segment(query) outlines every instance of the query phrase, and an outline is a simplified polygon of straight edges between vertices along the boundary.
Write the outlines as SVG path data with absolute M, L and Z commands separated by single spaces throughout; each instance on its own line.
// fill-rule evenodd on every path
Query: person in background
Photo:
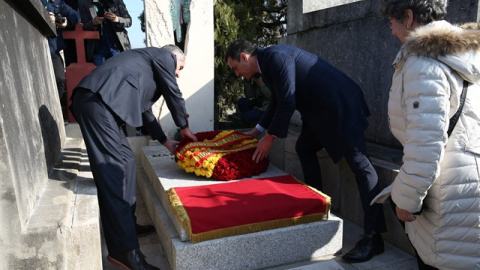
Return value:
M 152 138 L 165 146 L 171 153 L 175 152 L 178 142 L 167 138 L 151 109 L 154 103 L 163 96 L 175 123 L 181 130 L 182 136 L 198 141 L 189 128 L 185 103 L 176 80 L 185 64 L 185 56 L 179 48 L 173 45 L 168 45 L 161 48 L 151 47 L 126 51 L 106 61 L 95 69 L 80 82 L 73 92 L 71 110 L 80 127 L 85 143 L 92 172 L 97 189 L 99 208 L 105 240 L 109 254 L 107 258 L 111 263 L 126 269 L 159 269 L 147 263 L 139 248 L 138 236 L 154 231 L 154 227 L 150 225 L 143 226 L 136 223 L 135 211 L 136 205 L 136 173 L 135 156 L 126 138 L 126 124 L 134 127 L 145 126 Z
M 75 40 L 73 39 L 65 39 L 64 41 L 65 45 L 64 52 L 65 66 L 67 67 L 72 63 L 78 62 L 76 52 L 76 47 Z M 77 17 L 77 23 L 81 23 L 81 19 L 80 14 L 78 10 L 78 0 L 64 0 L 65 3 L 73 9 L 77 11 L 78 16 Z
M 477 22 L 463 27 L 468 28 L 473 25 L 475 29 L 462 29 L 443 20 L 447 9 L 447 0 L 381 0 L 381 12 L 386 19 L 393 35 L 403 44 L 393 62 L 394 71 L 388 104 L 388 117 L 391 131 L 403 146 L 403 163 L 392 185 L 385 189 L 373 202 L 383 202 L 390 197 L 397 217 L 403 224 L 410 240 L 416 252 L 419 269 L 480 269 L 480 105 L 480 71 L 480 33 Z
M 78 11 L 78 0 L 64 0 L 65 3 L 73 9 L 77 11 Z M 78 22 L 80 22 L 80 16 L 78 13 Z
M 49 45 L 53 68 L 57 86 L 57 90 L 62 108 L 67 106 L 66 98 L 66 87 L 65 68 L 64 61 L 60 53 L 65 47 L 64 41 L 62 37 L 62 31 L 65 29 L 73 28 L 78 21 L 78 15 L 77 11 L 73 9 L 62 0 L 40 0 L 49 14 L 52 21 L 54 21 L 57 29 L 57 36 L 55 37 L 48 38 Z
M 127 10 L 126 6 L 122 0 L 79 0 L 79 10 L 84 30 L 93 31 L 99 31 L 100 35 L 100 40 L 86 40 L 86 57 L 88 62 L 91 62 L 97 66 L 101 65 L 104 61 L 116 55 L 121 52 L 131 49 L 130 42 L 126 28 L 132 26 L 132 20 Z
M 267 156 L 275 137 L 286 138 L 290 121 L 295 109 L 300 112 L 302 120 L 302 129 L 296 144 L 296 151 L 300 160 L 306 184 L 322 189 L 320 164 L 316 153 L 325 148 L 335 163 L 344 157 L 355 176 L 362 203 L 364 214 L 364 233 L 354 248 L 341 257 L 349 262 L 363 262 L 384 251 L 384 244 L 381 234 L 386 231 L 383 209 L 382 205 L 370 205 L 371 200 L 379 193 L 378 177 L 367 155 L 364 132 L 368 125 L 367 117 L 370 113 L 360 87 L 351 79 L 342 72 L 314 54 L 289 45 L 276 45 L 259 49 L 246 40 L 237 40 L 229 45 L 225 59 L 228 65 L 237 75 L 249 79 L 259 73 L 272 94 L 270 105 L 259 123 L 248 134 L 258 136 L 266 129 L 266 134 L 260 140 L 252 158 L 256 163 Z
M 240 117 L 242 121 L 246 124 L 250 125 L 254 125 L 259 122 L 261 118 L 265 112 L 270 102 L 271 95 L 270 91 L 263 81 L 260 75 L 256 74 L 249 80 L 243 80 L 244 84 L 244 93 L 245 97 L 240 98 L 237 104 L 239 110 L 241 114 Z

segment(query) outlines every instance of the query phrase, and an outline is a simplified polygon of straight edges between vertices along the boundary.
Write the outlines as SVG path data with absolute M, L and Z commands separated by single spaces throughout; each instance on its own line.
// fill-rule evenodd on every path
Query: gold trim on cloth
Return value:
M 312 187 L 307 185 L 296 178 L 292 176 L 297 182 L 309 188 L 313 191 L 321 196 L 325 199 L 325 212 L 312 214 L 298 217 L 294 217 L 282 219 L 264 221 L 225 228 L 213 230 L 195 234 L 192 231 L 191 221 L 189 216 L 174 188 L 170 188 L 166 193 L 172 208 L 174 214 L 184 230 L 186 230 L 189 238 L 192 243 L 196 243 L 209 240 L 231 236 L 244 234 L 279 228 L 308 223 L 328 220 L 329 215 L 331 208 L 331 198 L 322 192 Z M 272 208 L 276 207 L 275 202 L 272 202 Z M 224 185 L 229 183 L 227 183 L 218 185 Z
M 251 136 L 236 132 L 232 132 L 230 133 L 215 139 L 211 141 L 206 140 L 202 142 L 191 142 L 185 145 L 181 149 L 177 149 L 177 158 L 182 161 L 185 157 L 186 152 L 190 151 L 193 149 L 198 149 L 201 151 L 195 151 L 194 154 L 195 156 L 200 155 L 204 151 L 217 152 L 221 153 L 225 153 L 232 150 L 235 150 L 235 148 L 231 149 L 224 149 L 227 147 L 241 142 L 247 140 L 251 140 L 254 144 L 258 141 Z M 257 146 L 255 145 L 240 150 L 243 150 L 255 147 Z M 239 149 L 235 151 L 240 151 Z
M 224 156 L 256 148 L 258 143 L 257 139 L 249 135 L 244 134 L 237 131 L 222 131 L 216 135 L 212 140 L 205 140 L 198 142 L 190 142 L 182 146 L 177 149 L 175 155 L 177 159 L 177 164 L 188 173 L 194 172 L 197 175 L 201 175 L 210 178 L 213 174 L 215 167 L 220 159 Z

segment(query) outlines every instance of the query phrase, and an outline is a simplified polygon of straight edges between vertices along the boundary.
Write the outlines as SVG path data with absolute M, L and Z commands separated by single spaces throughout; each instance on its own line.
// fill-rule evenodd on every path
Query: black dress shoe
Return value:
M 152 225 L 142 225 L 136 224 L 136 228 L 137 236 L 140 237 L 148 235 L 154 232 L 155 232 L 155 227 Z
M 354 248 L 344 255 L 342 257 L 345 261 L 355 263 L 360 262 L 364 262 L 369 260 L 375 255 L 380 254 L 384 252 L 384 243 L 381 234 L 375 234 L 371 236 L 364 234 L 360 240 L 356 244 Z
M 126 270 L 159 270 L 161 269 L 151 265 L 146 262 L 145 257 L 140 251 L 141 250 L 136 249 L 128 252 L 115 254 L 113 255 L 107 255 L 107 259 L 109 262 Z

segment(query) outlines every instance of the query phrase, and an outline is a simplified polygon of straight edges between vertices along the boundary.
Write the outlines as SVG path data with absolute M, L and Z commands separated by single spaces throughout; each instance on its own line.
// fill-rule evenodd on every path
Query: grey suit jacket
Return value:
M 105 104 L 124 122 L 134 127 L 145 126 L 153 138 L 163 143 L 167 139 L 151 110 L 152 105 L 163 95 L 175 123 L 178 127 L 183 128 L 188 126 L 187 114 L 184 100 L 177 83 L 175 74 L 177 62 L 175 56 L 169 51 L 153 47 L 135 49 L 123 52 L 109 59 L 95 69 L 80 82 L 77 87 L 85 88 L 95 93 L 99 93 Z

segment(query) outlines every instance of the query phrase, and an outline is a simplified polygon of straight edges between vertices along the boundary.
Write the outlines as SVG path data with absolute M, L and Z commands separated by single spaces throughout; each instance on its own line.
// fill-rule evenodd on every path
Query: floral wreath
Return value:
M 180 141 L 175 154 L 175 160 L 178 165 L 188 173 L 194 173 L 198 176 L 204 176 L 208 178 L 214 178 L 218 180 L 225 181 L 249 177 L 263 173 L 267 170 L 269 163 L 268 157 L 257 163 L 251 159 L 257 146 L 258 141 L 252 136 L 236 131 L 209 131 L 205 132 L 200 132 L 195 134 L 199 142 L 195 142 L 186 137 Z

